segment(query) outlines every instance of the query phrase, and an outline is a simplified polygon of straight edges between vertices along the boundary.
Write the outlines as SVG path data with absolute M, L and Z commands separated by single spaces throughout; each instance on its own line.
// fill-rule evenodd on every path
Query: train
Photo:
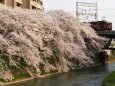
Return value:
M 108 22 L 108 21 L 103 20 L 101 21 L 95 21 L 89 22 L 91 27 L 96 31 L 112 31 L 112 22 Z

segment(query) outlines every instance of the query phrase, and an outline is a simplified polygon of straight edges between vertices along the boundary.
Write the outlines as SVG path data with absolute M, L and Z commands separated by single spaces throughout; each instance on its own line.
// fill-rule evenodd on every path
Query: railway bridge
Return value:
M 107 44 L 102 47 L 102 49 L 106 50 L 105 51 L 101 53 L 101 62 L 102 60 L 103 64 L 107 64 L 109 60 L 109 57 L 107 53 L 109 53 L 106 51 L 110 50 L 108 51 L 113 50 L 115 50 L 115 48 L 114 47 L 110 47 L 112 40 L 115 40 L 115 31 L 96 31 L 97 35 L 104 37 L 109 38 L 109 40 Z
M 111 48 L 109 47 L 111 44 L 112 40 L 115 40 L 115 31 L 96 31 L 97 35 L 104 37 L 109 38 L 109 40 L 107 44 L 105 45 L 104 45 L 103 49 L 111 50 L 115 50 L 115 48 Z

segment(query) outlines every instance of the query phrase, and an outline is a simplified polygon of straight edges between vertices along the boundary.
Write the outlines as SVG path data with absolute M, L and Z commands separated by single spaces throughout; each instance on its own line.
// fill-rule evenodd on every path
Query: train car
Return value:
M 96 31 L 112 31 L 112 24 L 113 23 L 109 22 L 102 20 L 103 21 L 99 21 L 89 22 L 91 27 Z

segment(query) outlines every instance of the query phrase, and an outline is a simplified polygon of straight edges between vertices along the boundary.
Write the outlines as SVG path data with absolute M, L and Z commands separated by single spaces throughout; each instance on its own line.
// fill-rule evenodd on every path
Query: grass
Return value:
M 4 82 L 4 80 L 0 78 L 0 82 Z
M 13 80 L 10 82 L 19 80 L 29 78 L 31 77 L 29 74 L 25 73 L 22 73 L 15 75 Z M 2 82 L 7 83 L 2 79 L 0 77 L 0 82 Z
M 105 78 L 104 82 L 104 86 L 115 86 L 115 71 L 113 72 Z
M 28 74 L 26 73 L 22 73 L 14 76 L 15 78 L 12 80 L 14 81 L 22 79 L 28 78 L 32 77 Z

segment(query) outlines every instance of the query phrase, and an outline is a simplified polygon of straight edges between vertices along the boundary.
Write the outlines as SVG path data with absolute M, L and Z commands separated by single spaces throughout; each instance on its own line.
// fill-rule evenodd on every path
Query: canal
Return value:
M 36 79 L 24 82 L 19 83 L 12 85 L 8 85 L 11 86 L 101 86 L 102 82 L 103 79 L 111 72 L 115 70 L 115 63 L 111 63 L 111 64 L 104 66 L 100 66 L 88 69 L 81 70 L 75 71 L 68 73 L 55 75 L 48 77 L 44 79 Z

